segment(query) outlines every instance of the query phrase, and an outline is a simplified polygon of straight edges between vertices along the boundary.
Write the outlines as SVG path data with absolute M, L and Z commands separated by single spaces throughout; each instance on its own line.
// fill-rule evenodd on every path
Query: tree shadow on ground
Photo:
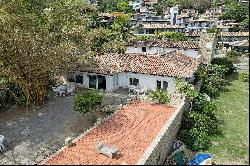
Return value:
M 239 72 L 235 72 L 230 75 L 225 78 L 230 82 L 230 83 L 234 81 L 239 79 Z

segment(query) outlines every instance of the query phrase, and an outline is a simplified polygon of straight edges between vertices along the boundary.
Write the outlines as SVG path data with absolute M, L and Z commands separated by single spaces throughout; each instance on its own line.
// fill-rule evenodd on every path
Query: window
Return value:
M 75 78 L 73 73 L 69 73 L 67 77 L 67 81 L 70 82 L 75 82 Z
M 163 81 L 163 90 L 167 90 L 168 88 L 168 82 L 167 81 Z
M 146 47 L 142 47 L 142 52 L 146 52 Z
M 139 79 L 133 78 L 129 78 L 129 85 L 131 85 L 138 86 L 139 84 Z
M 157 80 L 156 83 L 157 89 L 167 90 L 168 88 L 168 82 L 166 81 L 161 81 Z
M 84 84 L 83 83 L 83 76 L 81 75 L 76 75 L 76 83 Z
M 161 89 L 161 81 L 158 81 L 157 79 L 157 89 Z

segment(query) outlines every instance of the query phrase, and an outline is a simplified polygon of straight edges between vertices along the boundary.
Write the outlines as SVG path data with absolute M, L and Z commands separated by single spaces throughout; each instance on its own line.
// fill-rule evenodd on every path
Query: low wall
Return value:
M 169 119 L 166 123 L 153 141 L 144 153 L 137 163 L 137 165 L 163 165 L 167 156 L 170 152 L 177 135 L 178 131 L 180 127 L 183 113 L 184 110 L 188 109 L 190 105 L 187 99 L 185 97 Z

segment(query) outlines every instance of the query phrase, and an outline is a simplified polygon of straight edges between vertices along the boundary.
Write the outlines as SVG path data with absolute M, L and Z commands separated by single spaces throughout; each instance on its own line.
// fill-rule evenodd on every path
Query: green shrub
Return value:
M 215 115 L 214 112 L 216 109 L 216 105 L 210 101 L 207 101 L 204 95 L 203 94 L 199 94 L 195 99 L 194 97 L 192 110 L 184 112 L 181 125 L 181 128 L 178 134 L 179 139 L 183 142 L 187 144 L 191 149 L 195 151 L 202 150 L 206 150 L 209 146 L 211 144 L 210 140 L 210 136 L 216 134 L 220 133 L 220 127 Z
M 158 32 L 157 34 L 156 32 L 156 37 L 159 39 L 169 39 L 175 41 L 183 41 L 187 40 L 186 36 L 184 36 L 186 35 L 180 32 Z
M 244 82 L 248 82 L 249 80 L 249 74 L 245 72 L 241 73 L 240 74 L 240 79 Z
M 178 136 L 178 138 L 188 146 L 191 150 L 196 151 L 203 150 L 207 150 L 211 144 L 211 139 L 207 133 L 204 131 L 196 129 L 198 128 L 194 128 L 192 129 L 188 129 L 180 130 Z
M 74 99 L 74 109 L 79 112 L 84 113 L 88 112 L 92 110 L 97 106 L 101 104 L 103 100 L 103 96 L 96 90 L 87 90 L 86 92 L 81 95 L 76 96 Z
M 136 36 L 136 39 L 140 41 L 149 41 L 153 39 L 153 36 L 145 35 L 140 35 Z
M 158 89 L 157 90 L 150 92 L 149 97 L 153 99 L 158 101 L 160 104 L 168 104 L 170 101 L 170 97 L 167 91 L 162 90 Z
M 235 50 L 230 50 L 232 51 L 229 51 L 225 54 L 227 55 L 225 56 L 231 60 L 236 63 L 240 61 L 237 59 L 243 55 L 239 52 Z
M 232 60 L 228 59 L 230 58 L 222 57 L 224 58 L 214 58 L 211 62 L 211 64 L 215 64 L 223 66 L 228 70 L 226 73 L 226 75 L 228 75 L 232 74 L 235 70 L 236 69 L 233 64 Z

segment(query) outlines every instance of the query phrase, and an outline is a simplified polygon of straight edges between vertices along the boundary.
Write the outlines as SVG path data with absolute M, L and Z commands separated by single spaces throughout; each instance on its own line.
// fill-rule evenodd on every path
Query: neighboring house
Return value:
M 243 41 L 238 41 L 230 43 L 230 49 L 232 50 L 243 51 L 241 52 L 245 51 L 248 51 L 249 49 L 249 40 L 241 40 Z
M 190 21 L 190 19 L 191 19 L 189 14 L 187 13 L 183 13 L 177 16 L 177 23 L 176 24 L 178 25 L 187 27 Z
M 235 20 L 219 20 L 215 23 L 217 23 L 216 27 L 220 29 L 221 32 L 230 32 L 234 30 L 232 29 L 236 28 L 234 27 L 240 23 L 236 23 Z
M 140 54 L 106 54 L 97 56 L 89 60 L 88 65 L 82 65 L 84 66 L 77 71 L 69 73 L 70 74 L 64 76 L 65 82 L 75 82 L 77 86 L 88 88 L 103 89 L 107 91 L 112 91 L 120 87 L 128 87 L 132 85 L 135 86 L 147 88 L 149 90 L 154 90 L 157 88 L 165 89 L 170 93 L 175 93 L 175 79 L 179 78 L 183 80 L 188 80 L 193 78 L 193 74 L 196 70 L 199 64 L 198 60 L 185 55 L 175 51 L 175 52 L 168 53 L 160 56 L 153 55 L 151 56 Z
M 189 40 L 196 41 L 196 42 L 200 40 L 200 32 L 194 32 L 190 31 L 192 32 L 186 32 L 185 34 L 188 39 Z
M 142 1 L 140 0 L 136 0 L 132 1 L 129 1 L 129 5 L 133 7 L 132 8 L 136 11 L 139 11 L 141 7 Z
M 195 32 L 199 32 L 203 30 L 204 29 L 206 29 L 214 26 L 215 24 L 216 23 L 212 20 L 207 19 L 203 18 L 200 18 L 196 20 L 190 20 L 188 26 L 186 28 L 188 32 L 192 31 Z
M 147 7 L 147 9 L 153 9 L 154 5 L 158 3 L 158 0 L 143 0 L 143 4 L 142 2 L 143 6 Z
M 177 20 L 178 10 L 179 12 L 178 6 L 173 6 L 175 7 L 171 7 L 170 10 L 170 19 L 171 25 L 176 25 L 177 24 Z
M 157 32 L 185 32 L 185 27 L 184 27 L 177 25 L 161 24 L 142 24 L 141 27 L 138 28 L 138 33 L 141 34 L 155 34 Z
M 234 42 L 239 41 L 248 40 L 249 38 L 249 32 L 221 32 L 220 36 L 218 38 L 218 43 L 222 45 L 224 49 L 228 49 L 230 48 L 230 44 Z
M 198 56 L 198 52 L 199 46 L 197 42 L 187 41 L 176 41 L 178 42 L 163 40 L 153 40 L 151 41 L 144 42 L 142 41 L 135 41 L 129 42 L 126 46 L 127 48 L 126 53 L 139 53 L 144 54 L 142 53 L 149 54 L 157 54 L 168 53 L 174 51 L 180 52 L 184 54 L 193 58 L 197 58 Z

